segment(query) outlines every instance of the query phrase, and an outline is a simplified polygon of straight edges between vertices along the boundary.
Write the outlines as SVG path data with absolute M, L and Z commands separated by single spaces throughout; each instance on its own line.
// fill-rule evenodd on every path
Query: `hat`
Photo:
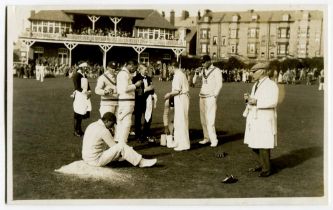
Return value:
M 211 61 L 211 59 L 209 55 L 203 55 L 200 59 L 201 62 L 204 63 L 208 61 Z
M 259 63 L 255 64 L 251 69 L 251 72 L 254 72 L 261 69 L 263 70 L 267 70 L 269 66 L 269 64 L 267 63 Z
M 109 67 L 113 69 L 116 69 L 117 67 L 116 63 L 114 61 L 110 61 L 110 63 L 109 61 L 107 67 Z
M 78 67 L 87 67 L 89 65 L 85 62 L 81 63 Z

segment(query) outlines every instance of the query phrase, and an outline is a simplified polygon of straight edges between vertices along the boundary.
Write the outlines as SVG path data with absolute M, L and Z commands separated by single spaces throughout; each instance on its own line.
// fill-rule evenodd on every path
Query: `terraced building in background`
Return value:
M 197 29 L 197 42 L 196 55 L 210 54 L 215 60 L 226 59 L 232 56 L 239 57 L 248 60 L 268 60 L 286 58 L 304 58 L 323 57 L 324 52 L 323 11 L 307 11 L 303 10 L 295 11 L 256 11 L 252 10 L 240 12 L 213 12 L 209 10 L 205 10 L 205 12 L 198 22 Z

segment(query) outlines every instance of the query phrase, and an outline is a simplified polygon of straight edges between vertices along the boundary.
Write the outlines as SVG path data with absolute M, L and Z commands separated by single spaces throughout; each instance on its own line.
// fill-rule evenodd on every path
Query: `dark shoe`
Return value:
M 215 156 L 218 158 L 225 158 L 228 154 L 225 152 L 221 152 L 223 153 L 219 153 Z
M 259 177 L 267 177 L 271 175 L 271 172 L 269 171 L 262 171 L 261 173 L 260 171 Z
M 154 144 L 158 141 L 153 137 L 148 137 L 147 139 L 149 144 Z
M 235 183 L 239 180 L 237 178 L 233 177 L 233 175 L 228 176 L 227 174 L 226 178 L 221 182 L 227 184 Z
M 261 172 L 262 171 L 262 167 L 260 166 L 255 166 L 254 168 L 250 168 L 249 167 L 248 172 Z

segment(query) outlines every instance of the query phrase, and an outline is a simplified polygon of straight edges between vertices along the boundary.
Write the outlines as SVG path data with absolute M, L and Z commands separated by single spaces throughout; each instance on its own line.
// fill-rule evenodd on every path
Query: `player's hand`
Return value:
M 164 97 L 165 101 L 166 100 L 170 98 L 170 93 L 167 93 Z
M 136 87 L 140 87 L 142 83 L 141 79 L 139 82 L 138 80 L 135 84 Z
M 257 105 L 257 100 L 254 98 L 249 97 L 248 102 L 248 104 L 253 105 Z

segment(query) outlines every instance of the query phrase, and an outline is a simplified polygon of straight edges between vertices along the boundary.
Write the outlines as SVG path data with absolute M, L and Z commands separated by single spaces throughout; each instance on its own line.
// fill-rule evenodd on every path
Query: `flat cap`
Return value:
M 81 63 L 78 67 L 87 67 L 89 65 L 85 62 Z
M 209 55 L 203 55 L 200 59 L 201 62 L 203 63 L 209 61 L 211 61 L 211 59 Z
M 269 63 L 258 63 L 254 65 L 251 69 L 252 72 L 262 69 L 263 70 L 267 70 L 269 66 Z

